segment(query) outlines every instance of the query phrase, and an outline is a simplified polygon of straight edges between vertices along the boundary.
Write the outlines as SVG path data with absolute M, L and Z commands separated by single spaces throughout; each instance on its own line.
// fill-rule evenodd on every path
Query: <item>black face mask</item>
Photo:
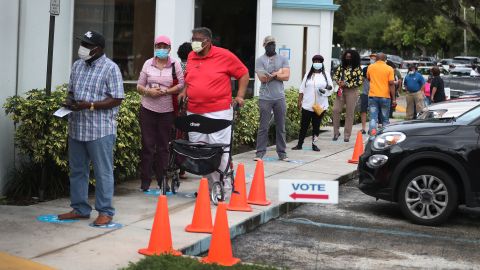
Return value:
M 346 66 L 350 66 L 352 64 L 352 60 L 350 59 L 345 59 L 345 64 Z
M 266 55 L 268 56 L 272 56 L 276 54 L 276 45 L 274 43 L 270 43 L 265 46 Z

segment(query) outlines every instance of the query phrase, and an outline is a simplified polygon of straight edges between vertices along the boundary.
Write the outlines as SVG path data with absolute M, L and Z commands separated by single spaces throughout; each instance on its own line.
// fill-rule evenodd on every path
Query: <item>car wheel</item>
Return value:
M 448 173 L 441 169 L 436 167 L 421 167 L 414 170 L 405 177 L 401 184 L 398 195 L 398 199 L 401 210 L 406 217 L 418 224 L 430 226 L 438 225 L 446 221 L 456 208 L 458 204 L 458 194 L 456 184 Z

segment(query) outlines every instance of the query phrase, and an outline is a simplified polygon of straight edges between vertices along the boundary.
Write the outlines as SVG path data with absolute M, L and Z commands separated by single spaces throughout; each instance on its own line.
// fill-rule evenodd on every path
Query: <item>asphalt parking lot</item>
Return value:
M 456 215 L 441 227 L 427 227 L 412 224 L 404 218 L 396 204 L 383 201 L 377 201 L 357 190 L 358 180 L 353 180 L 340 187 L 339 205 L 305 204 L 276 220 L 270 222 L 250 233 L 236 238 L 233 242 L 234 254 L 244 261 L 272 265 L 280 268 L 297 269 L 466 269 L 480 269 L 480 209 L 470 209 L 460 208 Z

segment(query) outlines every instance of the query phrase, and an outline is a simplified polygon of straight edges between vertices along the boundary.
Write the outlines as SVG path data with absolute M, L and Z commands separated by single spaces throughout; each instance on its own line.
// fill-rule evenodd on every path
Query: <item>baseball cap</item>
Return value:
M 324 60 L 323 56 L 319 55 L 315 55 L 312 57 L 312 61 L 318 60 L 322 62 L 324 62 Z
M 264 39 L 263 44 L 264 48 L 268 43 L 275 42 L 276 42 L 275 38 L 273 36 L 269 35 L 270 36 L 266 36 Z
M 77 37 L 77 39 L 83 42 L 93 45 L 99 46 L 103 48 L 105 48 L 105 39 L 102 34 L 99 33 L 94 31 L 87 31 L 86 33 L 79 37 Z
M 161 43 L 167 44 L 167 45 L 171 46 L 171 42 L 169 38 L 167 36 L 163 35 L 160 35 L 156 37 L 154 43 L 155 45 Z

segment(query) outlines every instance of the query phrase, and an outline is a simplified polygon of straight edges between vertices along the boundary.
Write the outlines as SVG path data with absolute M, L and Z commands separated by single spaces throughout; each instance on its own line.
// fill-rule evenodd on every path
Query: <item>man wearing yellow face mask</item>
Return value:
M 232 104 L 231 76 L 238 80 L 238 93 L 233 102 L 242 106 L 244 102 L 244 97 L 249 80 L 248 70 L 244 64 L 234 54 L 228 50 L 212 45 L 212 33 L 210 29 L 203 27 L 192 29 L 192 52 L 189 53 L 187 61 L 185 79 L 185 87 L 183 91 L 179 96 L 179 100 L 188 97 L 187 114 L 198 114 L 211 118 L 232 120 L 233 115 Z M 194 142 L 217 143 L 230 144 L 231 127 L 229 127 L 211 134 L 203 134 L 195 132 L 189 132 L 189 141 Z M 210 183 L 219 181 L 219 173 L 215 172 L 207 176 Z M 228 161 L 228 155 L 224 154 L 219 168 L 225 168 Z M 227 199 L 231 190 L 230 183 L 227 181 L 224 186 Z

